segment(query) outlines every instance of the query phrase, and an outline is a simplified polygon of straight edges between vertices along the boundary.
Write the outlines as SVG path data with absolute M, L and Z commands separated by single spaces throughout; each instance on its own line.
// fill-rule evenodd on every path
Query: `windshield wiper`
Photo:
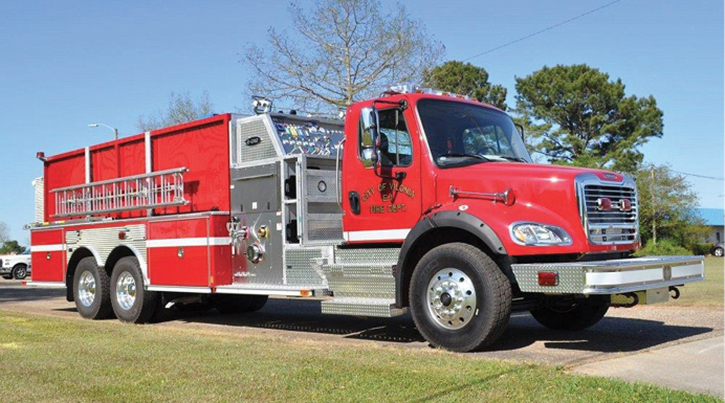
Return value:
M 479 159 L 485 161 L 489 161 L 491 160 L 481 155 L 475 154 L 459 153 L 453 152 L 449 152 L 444 154 L 443 154 L 438 157 L 439 159 L 442 157 L 467 157 Z
M 525 163 L 529 161 L 527 161 L 524 159 L 520 157 L 508 156 L 498 155 L 496 156 L 507 160 Z

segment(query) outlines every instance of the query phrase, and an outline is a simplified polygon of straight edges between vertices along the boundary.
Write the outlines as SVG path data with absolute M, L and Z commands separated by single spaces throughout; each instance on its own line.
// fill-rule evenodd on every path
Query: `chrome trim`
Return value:
M 577 200 L 577 205 L 583 229 L 589 242 L 596 245 L 629 245 L 638 242 L 640 238 L 639 223 L 639 208 L 638 195 L 636 184 L 633 179 L 625 175 L 621 181 L 607 181 L 601 180 L 595 173 L 584 173 L 577 176 L 574 181 Z M 633 203 L 631 211 L 634 216 L 633 223 L 626 223 L 621 220 L 605 224 L 590 222 L 590 214 L 607 214 L 599 210 L 593 211 L 588 211 L 586 201 L 586 186 L 621 187 L 623 191 L 627 191 L 631 188 L 633 195 Z M 611 229 L 634 230 L 633 234 L 592 234 L 592 230 L 598 230 L 602 230 Z M 609 236 L 632 237 L 632 239 L 625 240 L 609 241 L 598 240 L 595 238 L 603 238 Z M 629 213 L 613 209 L 612 214 L 623 213 Z
M 602 295 L 614 294 L 673 286 L 704 280 L 704 256 L 663 256 L 581 262 L 511 264 L 511 268 L 517 283 L 521 291 L 551 294 L 579 294 Z M 537 281 L 537 274 L 542 271 L 559 273 L 560 284 L 556 286 L 540 286 Z

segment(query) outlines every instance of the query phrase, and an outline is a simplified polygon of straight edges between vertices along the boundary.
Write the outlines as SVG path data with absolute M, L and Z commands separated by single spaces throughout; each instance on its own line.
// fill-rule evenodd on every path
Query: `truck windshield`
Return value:
M 448 167 L 495 161 L 508 161 L 531 162 L 531 158 L 511 118 L 503 112 L 472 104 L 434 99 L 422 99 L 417 104 L 417 109 L 434 160 L 438 166 Z

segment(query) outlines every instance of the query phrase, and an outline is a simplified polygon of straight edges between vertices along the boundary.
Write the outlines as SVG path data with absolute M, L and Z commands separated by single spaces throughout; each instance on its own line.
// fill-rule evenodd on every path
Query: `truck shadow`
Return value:
M 168 320 L 177 320 L 192 323 L 207 323 L 241 328 L 246 327 L 319 334 L 336 335 L 344 338 L 399 343 L 426 343 L 416 328 L 409 314 L 393 318 L 368 318 L 320 314 L 319 302 L 272 300 L 259 312 L 246 314 L 222 315 L 215 311 L 186 313 L 182 312 L 168 313 Z M 655 320 L 615 317 L 606 317 L 592 328 L 581 331 L 554 331 L 542 327 L 527 313 L 514 313 L 508 327 L 502 338 L 486 350 L 490 352 L 520 350 L 542 341 L 546 350 L 576 350 L 605 353 L 614 352 L 629 352 L 647 349 L 659 345 L 715 331 L 712 327 L 700 327 L 672 325 Z
M 17 302 L 49 299 L 61 297 L 65 296 L 65 289 L 52 289 L 32 288 L 22 285 L 21 281 L 15 280 L 0 280 L 3 283 L 0 283 L 0 304 L 4 302 Z

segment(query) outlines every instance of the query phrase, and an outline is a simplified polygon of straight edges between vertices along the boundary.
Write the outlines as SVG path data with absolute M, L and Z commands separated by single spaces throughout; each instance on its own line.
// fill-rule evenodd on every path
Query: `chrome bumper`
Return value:
M 618 294 L 681 285 L 692 282 L 704 280 L 704 256 L 662 256 L 600 261 L 529 264 L 512 264 L 512 270 L 522 292 L 529 292 L 553 294 L 586 294 L 595 295 Z M 549 286 L 539 285 L 538 279 L 540 271 L 557 273 L 558 281 L 557 285 Z

